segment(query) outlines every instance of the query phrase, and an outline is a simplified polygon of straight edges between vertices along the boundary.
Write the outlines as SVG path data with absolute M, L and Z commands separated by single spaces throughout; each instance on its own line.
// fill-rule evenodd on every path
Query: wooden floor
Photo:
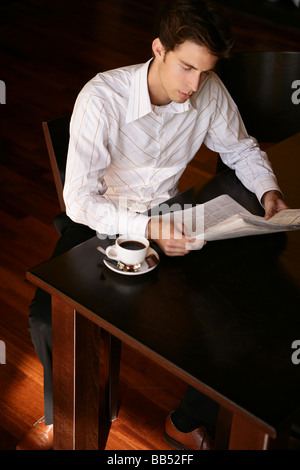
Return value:
M 34 294 L 34 287 L 25 281 L 25 270 L 49 258 L 58 238 L 52 219 L 60 211 L 41 127 L 42 120 L 71 113 L 75 98 L 83 85 L 98 72 L 128 64 L 144 62 L 151 56 L 152 26 L 155 11 L 162 1 L 140 2 L 133 0 L 92 0 L 85 2 L 78 0 L 30 0 L 24 1 L 2 0 L 0 8 L 1 48 L 0 77 L 6 84 L 6 105 L 1 106 L 0 207 L 0 275 L 0 340 L 6 344 L 6 364 L 0 365 L 0 450 L 13 450 L 18 440 L 43 413 L 43 377 L 42 368 L 33 348 L 28 330 L 28 306 Z M 170 449 L 163 441 L 163 429 L 165 417 L 179 402 L 185 390 L 185 384 L 149 361 L 124 346 L 121 373 L 121 392 L 122 400 L 119 419 L 113 423 L 106 449 Z M 231 14 L 234 21 L 238 49 L 283 50 L 299 50 L 300 32 L 243 16 L 235 11 Z M 215 173 L 216 155 L 203 149 L 184 174 L 179 185 L 182 190 L 210 177 Z

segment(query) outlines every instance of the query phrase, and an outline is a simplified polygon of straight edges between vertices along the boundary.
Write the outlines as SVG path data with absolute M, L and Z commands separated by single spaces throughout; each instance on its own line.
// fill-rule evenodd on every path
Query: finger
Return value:
M 178 256 L 184 256 L 188 254 L 189 252 L 189 250 L 185 250 L 165 248 L 164 252 L 165 252 L 166 255 L 171 256 L 177 257 Z
M 192 250 L 198 250 L 202 248 L 203 248 L 203 246 L 207 244 L 207 241 L 203 240 L 196 239 L 195 241 L 189 242 L 186 244 L 186 248 L 191 251 Z
M 268 204 L 265 208 L 265 214 L 264 219 L 266 220 L 270 219 L 274 214 L 275 216 L 276 208 L 275 204 L 271 203 L 273 204 Z
M 175 243 L 174 240 L 170 240 L 165 243 L 164 248 L 165 253 L 169 255 L 170 256 L 172 255 L 179 256 L 188 254 L 191 250 L 197 250 L 202 248 L 207 242 L 202 240 L 197 240 L 191 243 L 190 241 L 183 243 Z

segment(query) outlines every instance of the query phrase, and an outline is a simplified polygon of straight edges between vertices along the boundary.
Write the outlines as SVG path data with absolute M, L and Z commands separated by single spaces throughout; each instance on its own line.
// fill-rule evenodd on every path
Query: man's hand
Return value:
M 263 195 L 262 202 L 264 206 L 265 210 L 265 217 L 263 217 L 267 220 L 269 219 L 278 212 L 282 211 L 283 210 L 289 209 L 289 208 L 283 200 L 281 195 L 278 191 L 272 190 L 267 192 Z
M 150 240 L 155 241 L 158 245 L 164 252 L 167 256 L 183 256 L 189 253 L 191 249 L 195 248 L 200 249 L 206 242 L 194 239 L 187 238 L 181 229 L 171 221 L 164 221 L 159 218 L 151 218 L 148 224 L 148 232 L 147 236 Z

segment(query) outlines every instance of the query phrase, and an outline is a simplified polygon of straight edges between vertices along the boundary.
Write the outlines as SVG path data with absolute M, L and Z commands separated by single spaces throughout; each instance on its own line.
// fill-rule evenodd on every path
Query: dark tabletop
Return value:
M 62 255 L 31 270 L 30 274 L 42 281 L 46 289 L 55 290 L 65 297 L 92 314 L 95 319 L 99 318 L 118 336 L 132 341 L 155 354 L 199 381 L 205 389 L 211 389 L 215 397 L 234 402 L 237 406 L 275 428 L 300 407 L 300 367 L 291 363 L 292 342 L 300 338 L 300 276 L 299 272 L 300 250 L 300 231 L 210 242 L 201 250 L 192 252 L 183 258 L 171 258 L 166 256 L 154 245 L 160 256 L 160 265 L 151 272 L 140 276 L 125 276 L 112 272 L 102 262 L 103 255 L 95 248 L 99 245 L 106 246 L 110 241 L 94 238 Z M 203 187 L 196 187 L 170 200 L 170 204 L 201 203 L 226 192 L 252 212 L 262 215 L 263 211 L 255 196 L 244 188 L 231 170 L 219 175 Z

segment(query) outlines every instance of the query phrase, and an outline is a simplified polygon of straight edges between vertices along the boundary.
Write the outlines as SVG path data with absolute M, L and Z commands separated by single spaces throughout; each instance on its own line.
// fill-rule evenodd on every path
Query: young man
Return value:
M 183 256 L 188 253 L 191 241 L 173 225 L 168 227 L 169 237 L 163 238 L 161 233 L 166 233 L 161 221 L 144 215 L 145 211 L 170 198 L 177 192 L 177 184 L 187 165 L 203 143 L 220 154 L 224 162 L 234 170 L 244 185 L 255 193 L 265 208 L 266 217 L 286 208 L 266 154 L 259 149 L 255 140 L 247 134 L 237 109 L 227 91 L 213 70 L 219 57 L 228 57 L 233 44 L 227 24 L 219 10 L 209 3 L 199 0 L 179 0 L 168 3 L 160 20 L 158 35 L 152 44 L 153 58 L 144 64 L 126 67 L 99 74 L 84 87 L 76 101 L 70 127 L 70 139 L 64 193 L 67 215 L 65 229 L 54 253 L 54 257 L 98 233 L 102 236 L 128 232 L 142 234 L 155 241 L 167 256 Z M 45 379 L 45 421 L 38 421 L 19 445 L 19 449 L 48 448 L 52 446 L 53 433 L 52 429 L 51 318 L 50 296 L 38 289 L 30 309 L 30 325 L 33 342 L 44 367 Z M 214 423 L 218 406 L 190 387 L 179 409 L 167 418 L 165 432 L 169 443 L 176 447 L 191 449 L 211 449 L 211 441 L 203 423 Z

